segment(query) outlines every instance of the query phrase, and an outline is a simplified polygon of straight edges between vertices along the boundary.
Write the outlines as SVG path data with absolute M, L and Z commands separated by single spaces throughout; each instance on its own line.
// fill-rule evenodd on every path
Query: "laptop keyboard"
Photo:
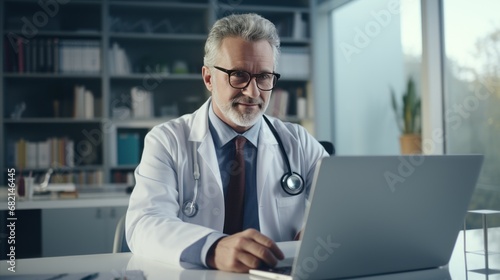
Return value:
M 266 271 L 270 272 L 275 273 L 286 275 L 291 275 L 292 269 L 292 267 L 288 266 L 286 267 L 274 267 L 276 268 L 263 267 L 259 268 L 259 270 Z

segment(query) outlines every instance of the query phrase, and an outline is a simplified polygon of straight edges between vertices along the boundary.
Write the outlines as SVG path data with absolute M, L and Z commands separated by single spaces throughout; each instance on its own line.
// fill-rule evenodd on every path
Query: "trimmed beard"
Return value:
M 268 104 L 259 98 L 258 100 L 249 98 L 244 96 L 238 95 L 227 103 L 223 103 L 218 97 L 217 85 L 213 82 L 212 98 L 224 116 L 235 124 L 242 127 L 250 127 L 254 125 L 262 116 L 267 108 Z M 262 106 L 258 112 L 254 113 L 241 113 L 235 108 L 237 103 L 242 100 L 248 103 L 258 104 Z

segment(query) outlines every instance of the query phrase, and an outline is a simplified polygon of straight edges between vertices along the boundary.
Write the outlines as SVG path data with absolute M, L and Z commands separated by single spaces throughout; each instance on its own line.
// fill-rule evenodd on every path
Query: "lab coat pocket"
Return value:
M 305 200 L 303 195 L 297 195 L 299 196 L 281 197 L 276 199 L 277 208 L 278 216 L 280 227 L 279 227 L 282 240 L 283 241 L 293 240 L 296 234 L 301 227 L 304 213 L 305 209 Z

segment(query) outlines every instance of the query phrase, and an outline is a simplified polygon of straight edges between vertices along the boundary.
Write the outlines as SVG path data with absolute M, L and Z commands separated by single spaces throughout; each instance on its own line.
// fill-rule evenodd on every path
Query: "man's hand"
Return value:
M 250 269 L 257 268 L 263 263 L 269 266 L 273 267 L 277 264 L 278 260 L 282 260 L 285 256 L 273 241 L 256 230 L 252 229 L 246 230 L 220 239 L 211 247 L 207 255 L 207 265 L 213 268 L 225 271 L 246 273 Z

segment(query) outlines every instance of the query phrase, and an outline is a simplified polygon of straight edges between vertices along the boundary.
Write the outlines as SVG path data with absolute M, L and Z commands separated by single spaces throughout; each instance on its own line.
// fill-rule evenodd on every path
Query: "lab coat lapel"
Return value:
M 275 146 L 279 144 L 274 137 L 269 127 L 264 120 L 262 122 L 261 128 L 259 133 L 259 137 L 257 161 L 257 196 L 260 202 L 268 177 L 269 173 L 273 169 L 269 164 L 274 160 L 272 159 L 277 156 L 275 150 Z
M 205 164 L 204 166 L 209 168 L 214 176 L 219 187 L 222 193 L 223 190 L 219 167 L 214 145 L 208 126 L 208 111 L 211 98 L 209 98 L 195 113 L 193 119 L 191 131 L 189 137 L 189 141 L 201 142 L 197 150 L 199 157 Z

